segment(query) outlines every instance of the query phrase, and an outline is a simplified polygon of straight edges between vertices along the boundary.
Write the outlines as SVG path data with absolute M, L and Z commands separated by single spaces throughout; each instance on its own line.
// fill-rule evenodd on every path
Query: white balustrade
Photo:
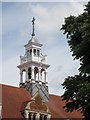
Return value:
M 20 56 L 20 64 L 27 63 L 25 62 L 33 61 L 40 62 L 46 64 L 47 62 L 47 56 L 45 55 L 40 54 L 42 55 L 40 56 L 35 55 L 31 56 Z

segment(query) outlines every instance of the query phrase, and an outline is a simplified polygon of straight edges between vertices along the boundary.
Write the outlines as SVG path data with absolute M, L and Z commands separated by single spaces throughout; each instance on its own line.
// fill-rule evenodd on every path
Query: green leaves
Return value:
M 71 77 L 69 76 L 67 77 L 62 85 L 65 90 L 64 94 L 62 96 L 63 100 L 67 101 L 66 102 L 66 105 L 63 107 L 67 110 L 65 111 L 71 111 L 78 109 L 76 110 L 81 110 L 81 111 L 85 117 L 85 119 L 87 119 L 89 118 L 90 102 L 90 2 L 88 2 L 87 6 L 86 4 L 86 9 L 85 9 L 83 14 L 76 16 L 72 16 L 65 18 L 65 22 L 62 26 L 61 30 L 63 30 L 66 35 L 67 39 L 68 39 L 68 43 L 70 47 L 72 54 L 73 57 L 74 55 L 74 59 L 79 59 L 81 67 L 80 65 L 79 71 L 79 75 L 71 76 Z

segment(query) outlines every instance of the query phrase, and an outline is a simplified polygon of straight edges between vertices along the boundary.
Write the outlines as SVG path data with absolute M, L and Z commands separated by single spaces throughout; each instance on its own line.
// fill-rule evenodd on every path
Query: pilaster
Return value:
M 44 72 L 45 78 L 44 77 L 45 81 L 44 81 L 46 84 L 47 80 L 47 71 Z
M 32 66 L 31 68 L 32 76 L 31 74 L 31 79 L 34 79 L 34 66 Z
M 26 69 L 26 74 L 25 78 L 26 76 L 25 81 L 28 81 L 28 69 Z

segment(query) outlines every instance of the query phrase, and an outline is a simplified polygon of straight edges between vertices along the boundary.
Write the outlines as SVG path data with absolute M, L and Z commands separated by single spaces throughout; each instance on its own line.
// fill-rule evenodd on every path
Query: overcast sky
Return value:
M 0 0 L 3 2 L 88 2 L 88 0 Z
M 2 34 L 0 31 L 0 35 L 2 38 L 2 46 L 0 46 L 0 51 L 2 58 L 2 77 L 0 74 L 0 78 L 2 78 L 2 83 L 10 85 L 17 86 L 19 85 L 19 71 L 17 67 L 18 64 L 19 66 L 19 56 L 24 54 L 25 51 L 24 46 L 30 40 L 31 36 L 32 28 L 31 22 L 33 15 L 36 19 L 35 24 L 35 30 L 36 38 L 43 44 L 42 51 L 43 54 L 47 54 L 48 60 L 48 64 L 50 64 L 50 67 L 48 71 L 48 77 L 49 89 L 50 93 L 61 95 L 63 92 L 62 86 L 61 85 L 66 77 L 69 75 L 73 75 L 78 74 L 79 61 L 73 61 L 72 55 L 66 39 L 65 36 L 62 31 L 59 30 L 64 22 L 64 18 L 71 15 L 77 15 L 83 13 L 84 5 L 88 3 L 83 0 L 83 2 L 23 2 L 3 2 L 6 1 L 10 1 L 8 0 L 3 0 L 2 7 L 2 12 L 0 11 L 3 15 L 0 14 L 0 18 L 2 16 L 2 24 L 0 24 L 0 27 L 2 27 Z M 1 3 L 0 5 L 0 9 L 1 9 Z

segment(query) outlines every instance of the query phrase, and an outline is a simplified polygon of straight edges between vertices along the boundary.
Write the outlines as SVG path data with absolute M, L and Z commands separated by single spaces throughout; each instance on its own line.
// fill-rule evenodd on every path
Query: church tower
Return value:
M 49 65 L 47 63 L 47 55 L 43 55 L 42 52 L 42 47 L 43 45 L 39 42 L 37 38 L 35 38 L 34 27 L 35 18 L 33 16 L 32 24 L 33 28 L 32 29 L 32 36 L 30 40 L 28 42 L 24 47 L 25 47 L 25 54 L 24 56 L 20 56 L 20 65 L 18 67 L 20 70 L 20 82 L 19 86 L 22 88 L 26 88 L 29 92 L 32 97 L 36 95 L 38 92 L 42 98 L 46 101 L 50 100 L 49 99 L 49 95 L 47 78 L 48 69 Z

